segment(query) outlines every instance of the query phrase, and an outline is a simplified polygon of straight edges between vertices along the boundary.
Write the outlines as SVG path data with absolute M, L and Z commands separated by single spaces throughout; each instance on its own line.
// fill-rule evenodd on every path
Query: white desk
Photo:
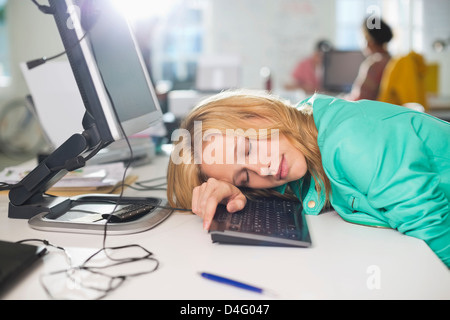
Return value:
M 310 249 L 242 246 L 213 244 L 207 232 L 203 231 L 201 219 L 191 214 L 175 214 L 153 229 L 137 234 L 107 237 L 107 246 L 137 243 L 152 251 L 161 264 L 154 273 L 131 279 L 109 295 L 106 299 L 225 299 L 273 299 L 266 296 L 205 280 L 197 274 L 202 271 L 215 273 L 275 291 L 280 299 L 450 299 L 450 272 L 423 241 L 400 234 L 393 230 L 371 228 L 345 223 L 334 211 L 320 215 L 306 217 L 314 244 Z M 7 197 L 3 194 L 0 198 L 0 240 L 16 241 L 29 238 L 46 239 L 55 244 L 67 248 L 76 261 L 82 261 L 102 246 L 102 236 L 48 232 L 31 229 L 25 220 L 7 219 Z M 44 261 L 1 298 L 6 299 L 48 299 L 38 280 L 40 273 L 66 268 L 61 255 L 56 253 L 44 256 Z M 167 158 L 161 157 L 148 166 L 132 171 L 140 175 L 140 180 L 148 179 L 154 173 L 159 176 L 165 173 Z M 165 192 L 138 192 L 127 189 L 127 195 L 164 196 Z

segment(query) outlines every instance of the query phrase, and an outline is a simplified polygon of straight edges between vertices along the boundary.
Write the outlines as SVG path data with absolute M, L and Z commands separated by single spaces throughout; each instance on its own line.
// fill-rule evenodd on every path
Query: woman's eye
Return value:
M 249 182 L 249 171 L 247 170 L 245 170 L 245 177 L 243 183 L 242 181 L 242 186 L 248 186 Z
M 252 149 L 252 144 L 249 139 L 246 139 L 246 140 L 247 156 L 251 154 L 250 153 Z

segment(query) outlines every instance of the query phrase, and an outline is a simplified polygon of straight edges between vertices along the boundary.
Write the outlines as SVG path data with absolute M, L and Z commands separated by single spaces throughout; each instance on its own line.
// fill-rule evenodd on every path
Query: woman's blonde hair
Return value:
M 176 164 L 171 157 L 169 161 L 167 176 L 167 196 L 170 206 L 187 209 L 191 209 L 192 193 L 193 189 L 206 181 L 200 170 L 200 164 L 195 164 L 194 143 L 199 137 L 195 137 L 194 133 L 203 135 L 209 129 L 218 130 L 225 135 L 227 129 L 241 129 L 245 131 L 252 129 L 264 129 L 271 130 L 276 129 L 289 140 L 294 147 L 304 154 L 309 172 L 316 182 L 317 192 L 324 192 L 328 201 L 330 190 L 330 183 L 322 167 L 321 154 L 317 142 L 317 131 L 314 121 L 311 106 L 307 105 L 297 109 L 287 102 L 275 96 L 262 91 L 246 90 L 231 90 L 223 92 L 201 102 L 183 121 L 180 128 L 188 131 L 191 139 L 184 139 L 174 142 L 174 150 L 177 149 L 180 157 L 184 159 L 180 164 L 179 160 Z M 255 128 L 255 122 L 249 120 L 256 118 L 266 120 L 262 123 L 271 123 L 269 129 L 266 124 L 263 128 Z M 277 193 L 272 190 L 255 190 L 255 193 L 268 195 Z M 194 132 L 194 125 L 197 120 L 201 122 L 201 132 Z M 189 150 L 188 154 L 183 154 L 185 150 Z

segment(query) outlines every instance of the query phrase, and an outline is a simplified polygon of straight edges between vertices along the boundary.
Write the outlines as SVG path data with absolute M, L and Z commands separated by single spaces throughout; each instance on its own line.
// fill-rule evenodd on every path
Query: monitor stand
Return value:
M 36 168 L 27 175 L 16 185 L 10 190 L 9 195 L 10 202 L 9 205 L 8 217 L 16 219 L 29 219 L 38 214 L 44 211 L 49 212 L 54 208 L 59 208 L 54 210 L 64 210 L 64 202 L 61 198 L 45 195 L 46 191 L 70 171 L 83 167 L 85 163 L 81 155 L 89 148 L 89 144 L 85 134 L 76 134 L 71 137 L 44 160 L 38 164 Z M 55 212 L 57 215 L 61 212 Z
M 139 201 L 149 201 L 156 206 L 152 211 L 137 220 L 112 224 L 108 224 L 108 232 L 119 233 L 134 233 L 149 229 L 169 216 L 172 211 L 165 200 L 157 198 L 133 197 L 122 197 L 115 195 L 86 195 L 74 198 L 56 197 L 45 194 L 54 184 L 70 171 L 83 167 L 86 163 L 86 159 L 82 155 L 90 151 L 88 158 L 110 143 L 101 141 L 95 126 L 91 120 L 87 126 L 84 122 L 85 132 L 73 135 L 43 161 L 21 181 L 10 190 L 9 195 L 10 199 L 8 217 L 15 219 L 30 219 L 30 226 L 39 229 L 70 232 L 76 232 L 103 233 L 105 221 L 88 221 L 96 210 L 113 210 L 117 204 L 122 206 Z M 67 218 L 74 216 L 73 212 L 80 211 L 77 207 L 89 201 L 90 209 L 83 209 L 86 214 L 84 220 L 78 214 L 77 218 Z

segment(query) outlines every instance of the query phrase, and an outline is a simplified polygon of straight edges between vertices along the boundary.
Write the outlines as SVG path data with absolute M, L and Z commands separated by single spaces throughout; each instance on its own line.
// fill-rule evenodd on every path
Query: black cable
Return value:
M 117 199 L 102 199 L 101 202 L 115 204 L 115 206 L 105 223 L 103 238 L 102 248 L 97 251 L 86 259 L 78 266 L 73 266 L 71 258 L 67 250 L 60 246 L 53 245 L 46 240 L 36 239 L 26 239 L 17 242 L 19 243 L 36 241 L 63 251 L 70 267 L 68 268 L 41 275 L 40 280 L 42 287 L 50 298 L 57 299 L 61 297 L 56 297 L 51 290 L 50 286 L 54 279 L 46 281 L 47 278 L 63 274 L 67 280 L 71 280 L 73 285 L 84 290 L 89 290 L 97 294 L 95 299 L 99 300 L 105 297 L 110 293 L 117 289 L 130 277 L 135 277 L 151 273 L 158 269 L 159 265 L 159 261 L 154 257 L 152 252 L 137 244 L 133 244 L 121 246 L 109 247 L 106 246 L 107 231 L 107 226 L 112 215 L 116 210 L 121 202 L 125 186 L 125 180 L 127 171 L 132 163 L 133 153 L 129 140 L 126 136 L 127 145 L 130 150 L 130 160 L 125 169 L 121 184 L 122 188 L 120 195 Z M 126 274 L 111 275 L 103 271 L 118 266 L 140 261 L 146 261 L 151 262 L 150 268 Z M 80 280 L 81 277 L 77 275 L 77 272 L 88 272 L 107 281 L 107 286 L 101 286 L 96 284 L 86 283 Z M 139 256 L 131 256 L 123 258 L 113 258 L 109 252 L 116 252 L 126 249 L 137 249 L 141 250 L 143 254 Z M 100 266 L 90 265 L 91 261 L 102 252 L 112 263 Z M 154 204 L 155 207 L 180 211 L 191 211 L 190 209 L 176 208 L 169 206 L 163 206 Z M 76 203 L 88 203 L 93 201 L 79 199 L 73 201 Z M 143 182 L 150 182 L 162 179 L 163 177 L 141 181 Z
M 12 189 L 15 185 L 16 184 L 11 184 L 4 182 L 0 182 L 0 191 L 8 191 Z
M 66 53 L 74 48 L 81 43 L 82 40 L 86 37 L 90 30 L 87 30 L 81 38 L 67 50 L 65 50 L 53 56 L 49 57 L 44 57 L 37 59 L 29 61 L 26 64 L 29 70 L 30 70 L 43 64 L 47 62 L 48 61 L 53 60 L 57 58 L 66 54 Z
M 40 5 L 37 1 L 38 0 L 31 0 L 38 8 L 39 10 L 45 14 L 54 14 L 54 10 L 49 6 L 44 5 Z
M 26 64 L 29 70 L 30 70 L 43 64 L 47 62 L 48 61 L 53 60 L 60 57 L 61 56 L 65 55 L 68 51 L 70 51 L 80 44 L 81 42 L 87 35 L 95 24 L 94 22 L 85 32 L 83 36 L 75 43 L 69 48 L 57 54 L 50 57 L 44 57 L 37 59 L 29 61 Z M 54 14 L 54 10 L 49 6 L 44 5 L 40 5 L 37 1 L 38 0 L 31 0 L 38 8 L 40 11 L 46 14 Z
M 15 243 L 34 242 L 38 242 L 42 243 L 47 246 L 55 248 L 62 251 L 65 255 L 66 258 L 69 265 L 72 266 L 72 259 L 70 255 L 65 248 L 55 245 L 51 243 L 47 240 L 43 239 L 26 239 L 18 241 Z
M 127 172 L 129 168 L 130 167 L 134 156 L 131 144 L 128 137 L 126 135 L 122 125 L 120 121 L 118 122 L 119 126 L 125 138 L 128 148 L 130 152 L 130 157 L 123 174 L 121 186 L 121 190 L 115 206 L 104 225 L 103 244 L 103 249 L 105 249 L 107 230 L 107 226 L 113 214 L 117 209 L 123 196 L 124 191 L 125 187 L 125 183 Z M 113 109 L 115 110 L 114 106 Z M 117 117 L 117 112 L 116 115 Z

